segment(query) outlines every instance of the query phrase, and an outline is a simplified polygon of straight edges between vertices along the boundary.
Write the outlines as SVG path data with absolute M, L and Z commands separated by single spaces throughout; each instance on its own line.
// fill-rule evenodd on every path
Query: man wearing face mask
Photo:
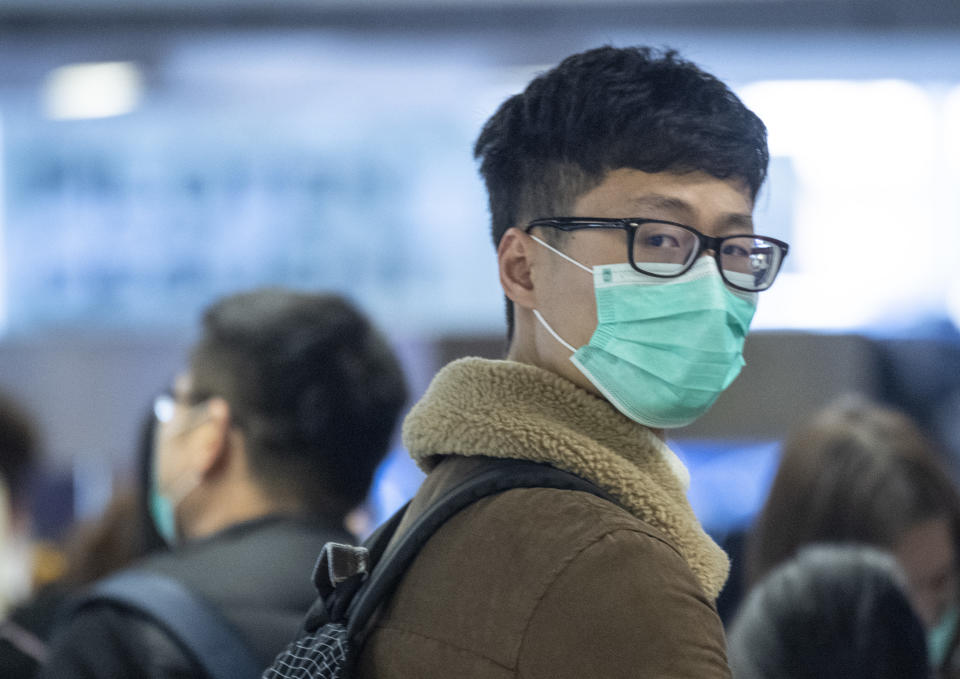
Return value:
M 701 528 L 686 498 L 688 472 L 664 441 L 666 429 L 687 424 L 706 411 L 742 368 L 741 351 L 760 292 L 772 285 L 788 248 L 784 242 L 753 233 L 752 210 L 768 164 L 765 126 L 723 83 L 670 52 L 606 47 L 571 56 L 504 103 L 485 126 L 474 148 L 488 192 L 501 284 L 507 299 L 509 348 L 506 360 L 461 359 L 443 368 L 404 422 L 404 444 L 428 475 L 399 528 L 400 535 L 438 496 L 500 457 L 547 463 L 591 481 L 617 500 L 615 504 L 588 493 L 553 489 L 515 489 L 475 502 L 441 527 L 425 546 L 378 617 L 359 658 L 359 675 L 366 678 L 647 677 L 729 677 L 723 631 L 713 603 L 728 574 L 727 557 Z
M 338 296 L 268 289 L 228 296 L 205 311 L 201 337 L 192 352 L 188 370 L 178 378 L 171 394 L 158 399 L 151 512 L 158 529 L 172 546 L 171 552 L 147 559 L 135 569 L 169 577 L 215 611 L 248 650 L 257 668 L 266 667 L 296 632 L 316 593 L 307 575 L 326 541 L 353 542 L 343 523 L 348 512 L 365 499 L 375 469 L 387 451 L 407 390 L 398 360 L 387 343 L 356 308 Z M 109 602 L 96 601 L 80 609 L 55 638 L 50 659 L 41 676 L 53 679 L 136 677 L 208 677 L 191 653 L 154 620 Z

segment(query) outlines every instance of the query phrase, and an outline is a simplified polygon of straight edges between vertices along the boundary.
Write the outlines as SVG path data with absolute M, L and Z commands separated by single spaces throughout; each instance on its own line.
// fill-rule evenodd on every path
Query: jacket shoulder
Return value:
M 525 488 L 511 490 L 494 497 L 485 510 L 492 515 L 501 514 L 511 517 L 515 521 L 549 527 L 554 531 L 550 536 L 544 536 L 549 542 L 575 550 L 579 544 L 592 541 L 610 533 L 625 531 L 646 537 L 667 547 L 679 556 L 680 552 L 665 533 L 615 503 L 585 491 L 574 491 L 546 488 Z
M 570 677 L 585 676 L 628 677 L 637 675 L 663 677 L 729 677 L 722 626 L 713 604 L 704 594 L 692 572 L 673 545 L 654 534 L 641 530 L 616 530 L 602 534 L 559 567 L 528 618 L 517 663 L 520 677 Z

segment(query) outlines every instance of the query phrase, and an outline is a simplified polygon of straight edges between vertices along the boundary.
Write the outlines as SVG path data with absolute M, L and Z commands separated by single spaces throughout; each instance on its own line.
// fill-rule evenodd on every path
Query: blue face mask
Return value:
M 161 494 L 153 481 L 150 488 L 149 497 L 149 509 L 151 518 L 158 532 L 168 545 L 174 545 L 177 540 L 177 531 L 174 507 L 168 498 Z
M 199 473 L 189 469 L 178 476 L 165 492 L 161 490 L 158 476 L 156 455 L 159 448 L 159 431 L 154 446 L 154 459 L 151 471 L 148 501 L 148 507 L 151 518 L 158 532 L 168 545 L 173 546 L 178 542 L 180 536 L 176 516 L 177 508 L 184 498 L 200 485 L 202 479 Z
M 155 526 L 168 545 L 173 546 L 179 541 L 180 533 L 176 518 L 176 512 L 177 508 L 184 498 L 200 485 L 201 476 L 195 472 L 189 471 L 181 475 L 172 485 L 172 489 L 167 493 L 161 491 L 155 475 L 153 476 L 149 493 L 149 511 Z
M 952 643 L 956 635 L 958 624 L 960 620 L 960 608 L 956 605 L 952 605 L 941 617 L 939 622 L 927 632 L 928 657 L 932 668 L 940 668 L 946 660 Z
M 158 532 L 167 544 L 173 546 L 179 541 L 179 532 L 176 516 L 177 507 L 187 495 L 200 485 L 201 477 L 197 472 L 188 470 L 182 473 L 170 486 L 166 493 L 161 490 L 158 475 L 158 466 L 157 455 L 161 448 L 162 427 L 169 426 L 174 416 L 175 400 L 173 396 L 166 394 L 158 397 L 154 406 L 154 410 L 158 425 L 154 433 L 153 448 L 153 459 L 151 467 L 148 501 L 149 514 Z M 181 436 L 194 427 L 202 423 L 202 419 L 195 419 L 168 436 Z
M 570 359 L 611 404 L 632 420 L 654 428 L 672 428 L 688 425 L 708 410 L 739 373 L 744 363 L 741 352 L 756 306 L 756 293 L 734 291 L 725 285 L 712 258 L 703 257 L 683 276 L 667 279 L 641 274 L 629 264 L 600 265 L 590 269 L 535 237 L 538 243 L 593 274 L 599 324 L 588 344 L 577 349 L 562 340 L 536 309 L 534 313 L 550 334 L 573 353 Z

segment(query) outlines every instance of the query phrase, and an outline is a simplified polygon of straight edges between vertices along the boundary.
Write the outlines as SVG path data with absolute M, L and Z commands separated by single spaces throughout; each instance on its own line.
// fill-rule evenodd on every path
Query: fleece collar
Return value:
M 727 556 L 701 528 L 685 495 L 690 475 L 680 461 L 651 430 L 623 416 L 613 406 L 552 372 L 519 362 L 464 358 L 447 365 L 435 377 L 423 398 L 414 406 L 403 425 L 403 442 L 415 461 L 427 473 L 446 455 L 484 456 L 544 462 L 587 479 L 610 493 L 628 511 L 670 537 L 689 565 L 707 596 L 716 598 L 726 579 L 729 567 Z

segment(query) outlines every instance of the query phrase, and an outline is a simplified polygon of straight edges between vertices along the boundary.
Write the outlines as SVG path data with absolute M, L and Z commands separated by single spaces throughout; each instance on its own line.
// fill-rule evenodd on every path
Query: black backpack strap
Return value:
M 41 665 L 45 663 L 49 655 L 49 650 L 47 642 L 32 631 L 9 618 L 0 622 L 0 641 L 5 641 L 11 646 L 14 652 L 18 653 L 33 663 Z
M 235 630 L 206 602 L 194 595 L 177 580 L 159 573 L 131 570 L 113 575 L 95 584 L 78 603 L 74 611 L 98 602 L 108 602 L 146 615 L 163 627 L 165 631 L 190 653 L 210 679 L 254 679 L 260 676 L 263 663 L 257 660 Z
M 350 638 L 362 643 L 361 633 L 366 629 L 368 621 L 379 606 L 391 593 L 421 549 L 432 536 L 449 518 L 479 499 L 515 488 L 532 488 L 539 487 L 581 491 L 593 494 L 616 504 L 616 500 L 594 484 L 573 474 L 545 464 L 512 459 L 498 461 L 452 488 L 415 520 L 402 536 L 379 561 L 368 579 L 352 601 L 348 614 L 348 630 Z
M 379 526 L 359 547 L 334 543 L 325 544 L 315 564 L 312 579 L 319 596 L 307 613 L 303 627 L 306 632 L 313 632 L 327 622 L 340 622 L 345 619 L 353 598 L 363 585 L 369 572 L 380 560 L 409 506 L 409 501 Z M 337 573 L 336 554 L 340 550 L 353 562 L 343 569 L 343 575 Z

